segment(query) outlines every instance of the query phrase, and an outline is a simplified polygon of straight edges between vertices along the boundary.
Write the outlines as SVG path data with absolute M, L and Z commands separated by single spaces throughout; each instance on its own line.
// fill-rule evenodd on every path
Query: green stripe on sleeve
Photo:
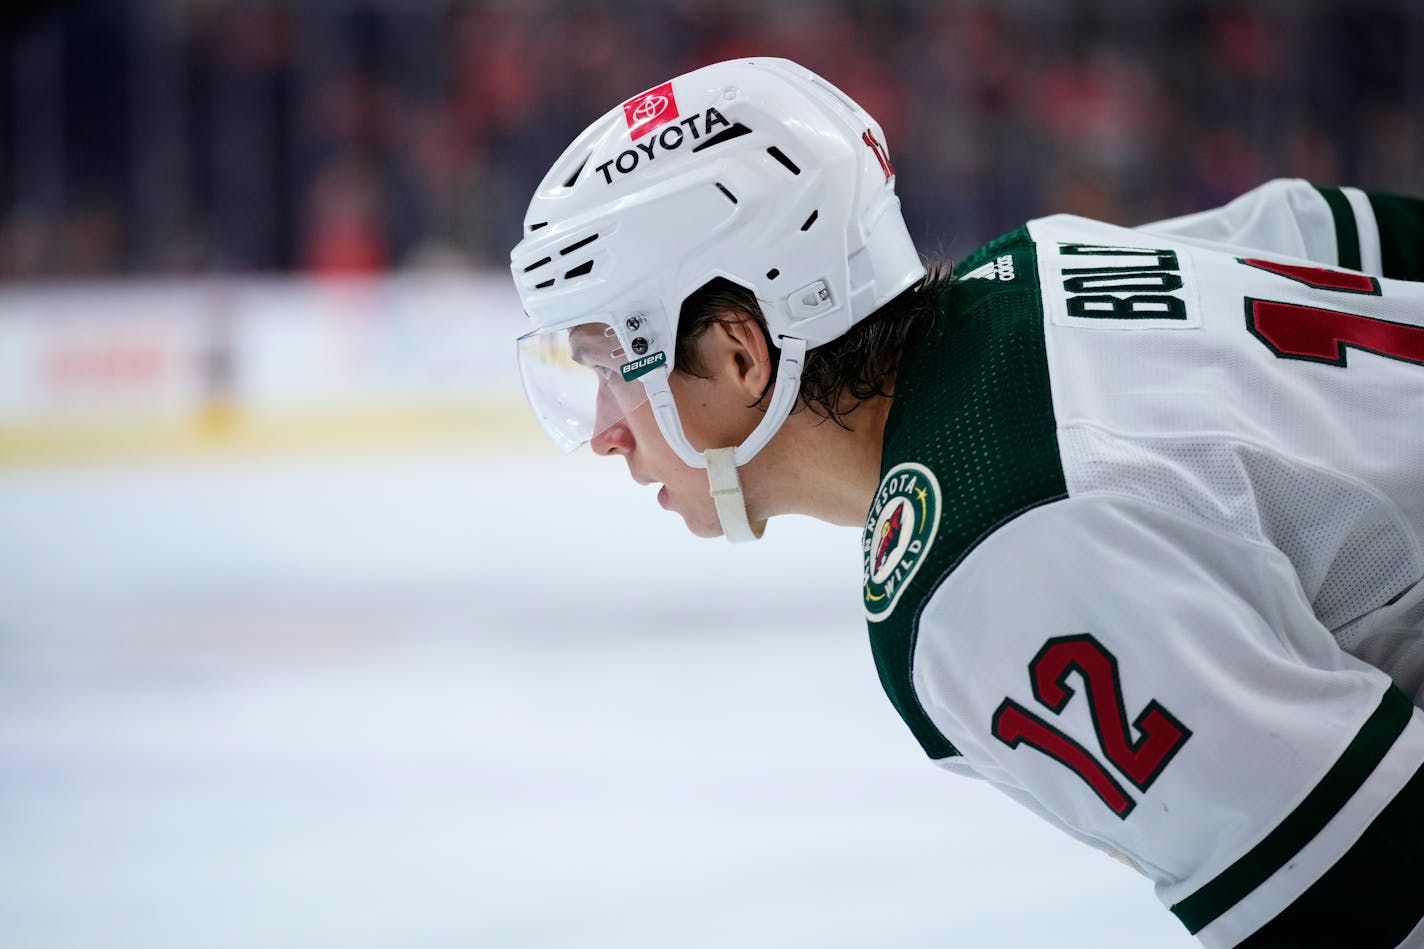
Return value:
M 1424 200 L 1379 192 L 1365 192 L 1375 214 L 1380 236 L 1383 277 L 1424 282 Z
M 1408 696 L 1392 685 L 1375 710 L 1337 761 L 1299 806 L 1259 843 L 1227 869 L 1170 909 L 1194 935 L 1255 890 L 1310 842 L 1363 785 L 1409 723 L 1414 707 Z
M 1235 949 L 1277 949 L 1281 947 L 1320 946 L 1323 938 L 1351 949 L 1398 949 L 1424 918 L 1424 901 L 1419 900 L 1419 881 L 1424 879 L 1424 768 L 1419 769 L 1405 786 L 1371 823 L 1351 849 L 1287 908 L 1238 945 Z
M 1315 186 L 1330 207 L 1335 227 L 1337 245 L 1338 265 L 1342 267 L 1359 270 L 1361 265 L 1357 224 L 1348 199 L 1339 188 Z

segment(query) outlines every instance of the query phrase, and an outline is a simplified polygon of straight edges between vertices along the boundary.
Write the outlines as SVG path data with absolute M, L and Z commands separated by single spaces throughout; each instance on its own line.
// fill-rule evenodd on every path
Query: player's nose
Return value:
M 596 454 L 605 456 L 626 455 L 631 454 L 634 446 L 634 441 L 631 429 L 620 419 L 603 429 L 591 439 L 591 445 Z
M 591 441 L 594 451 L 600 455 L 627 454 L 631 452 L 634 442 L 632 433 L 626 423 L 625 411 L 609 384 L 601 383 L 597 394 L 594 427 L 597 433 Z

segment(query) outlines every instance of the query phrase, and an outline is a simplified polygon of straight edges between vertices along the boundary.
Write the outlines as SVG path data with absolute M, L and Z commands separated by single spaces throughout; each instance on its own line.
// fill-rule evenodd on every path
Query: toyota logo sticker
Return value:
M 627 101 L 623 105 L 626 120 L 631 132 L 631 139 L 636 140 L 677 118 L 679 114 L 671 82 L 667 82 Z

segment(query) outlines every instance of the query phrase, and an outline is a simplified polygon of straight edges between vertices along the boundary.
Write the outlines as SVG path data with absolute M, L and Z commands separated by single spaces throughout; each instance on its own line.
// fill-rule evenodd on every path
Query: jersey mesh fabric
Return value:
M 988 533 L 1026 510 L 1066 495 L 1055 435 L 1033 243 L 1024 230 L 999 239 L 970 259 L 1012 254 L 1016 278 L 1012 281 L 958 279 L 946 290 L 933 328 L 908 348 L 897 375 L 895 399 L 887 423 L 881 473 L 907 461 L 921 464 L 934 472 L 944 494 L 939 530 L 921 569 L 908 584 L 895 611 L 870 625 L 871 642 L 881 681 L 892 702 L 932 759 L 957 753 L 925 715 L 914 692 L 912 663 L 919 608 L 949 571 Z
M 1381 607 L 1424 576 L 1424 562 L 1390 503 L 1364 486 L 1334 474 L 1289 460 L 1258 446 L 1216 438 L 1135 438 L 1113 434 L 1079 423 L 1059 432 L 1070 491 L 1074 496 L 1097 490 L 1133 496 L 1242 536 L 1274 545 L 1291 561 L 1317 617 L 1326 628 L 1338 630 L 1370 611 Z M 1349 650 L 1358 636 L 1358 628 L 1342 632 L 1341 645 Z

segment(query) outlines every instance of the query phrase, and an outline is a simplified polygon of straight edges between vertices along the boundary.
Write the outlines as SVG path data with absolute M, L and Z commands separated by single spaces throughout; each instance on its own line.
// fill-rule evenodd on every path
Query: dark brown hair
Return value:
M 807 351 L 800 387 L 800 406 L 844 428 L 850 427 L 845 420 L 859 404 L 873 398 L 891 396 L 890 384 L 908 338 L 933 319 L 939 294 L 952 277 L 952 264 L 935 262 L 929 266 L 926 276 L 836 339 Z M 675 354 L 675 369 L 705 379 L 706 369 L 698 360 L 697 341 L 713 326 L 753 318 L 767 337 L 770 351 L 777 352 L 754 294 L 730 280 L 715 278 L 688 297 L 682 305 Z M 764 402 L 770 390 L 770 384 L 756 404 Z

